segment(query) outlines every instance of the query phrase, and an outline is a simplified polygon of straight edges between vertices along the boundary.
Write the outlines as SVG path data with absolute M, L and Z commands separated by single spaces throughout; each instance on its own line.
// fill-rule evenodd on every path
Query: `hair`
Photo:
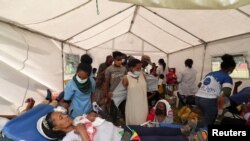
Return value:
M 164 77 L 163 73 L 162 75 L 161 73 L 159 76 L 160 79 L 163 79 Z
M 193 62 L 193 60 L 191 59 L 186 59 L 185 61 L 185 65 L 190 68 L 192 68 Z
M 47 137 L 52 138 L 61 139 L 59 140 L 63 139 L 64 136 L 65 138 L 66 133 L 62 131 L 56 131 L 52 129 L 56 126 L 55 125 L 52 119 L 52 113 L 54 112 L 51 112 L 47 114 L 43 122 L 42 123 L 42 129 L 44 133 Z
M 114 51 L 112 54 L 113 58 L 116 59 L 116 57 L 120 57 L 123 56 L 123 53 L 122 53 L 118 51 Z
M 138 64 L 142 63 L 141 62 L 141 61 L 137 59 L 133 59 L 128 62 L 128 66 L 129 68 L 134 67 Z
M 81 63 L 85 63 L 91 65 L 93 61 L 92 57 L 90 55 L 86 54 L 85 54 L 81 56 Z
M 107 62 L 109 58 L 113 58 L 111 57 L 113 56 L 110 55 L 106 56 L 106 60 Z
M 163 71 L 165 71 L 166 65 L 165 61 L 161 58 L 162 59 L 159 59 L 158 63 L 163 66 Z
M 226 54 L 225 53 L 222 57 L 221 56 L 222 60 L 221 66 L 220 64 L 222 70 L 226 70 L 231 68 L 235 68 L 236 66 L 236 64 L 234 60 L 232 55 Z
M 92 71 L 94 73 L 96 73 L 97 69 L 98 68 L 93 68 Z
M 77 72 L 82 71 L 84 71 L 88 73 L 88 75 L 90 75 L 92 71 L 92 69 L 91 65 L 84 63 L 80 63 L 77 68 Z

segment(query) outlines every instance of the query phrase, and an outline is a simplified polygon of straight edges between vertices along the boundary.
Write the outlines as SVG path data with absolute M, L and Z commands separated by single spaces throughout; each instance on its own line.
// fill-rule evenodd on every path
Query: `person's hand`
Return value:
M 27 103 L 26 110 L 32 109 L 35 103 L 35 100 L 33 98 L 29 98 L 24 102 Z
M 93 102 L 92 105 L 93 110 L 98 113 L 98 112 L 102 110 L 100 106 L 95 102 Z
M 85 134 L 87 132 L 86 129 L 85 125 L 83 124 L 77 124 L 75 127 L 75 133 L 80 134 L 78 135 Z
M 238 87 L 242 84 L 242 81 L 237 81 L 236 83 L 235 81 L 235 86 Z

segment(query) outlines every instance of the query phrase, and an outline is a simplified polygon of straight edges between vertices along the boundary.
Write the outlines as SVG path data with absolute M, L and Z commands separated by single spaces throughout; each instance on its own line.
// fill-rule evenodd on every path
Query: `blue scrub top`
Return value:
M 73 79 L 68 82 L 66 86 L 65 91 L 64 100 L 71 100 L 70 111 L 70 116 L 73 118 L 80 116 L 86 113 L 89 113 L 92 109 L 91 97 L 91 93 L 95 93 L 95 80 L 91 77 L 89 77 L 91 84 L 91 91 L 88 92 L 90 93 L 84 93 L 79 90 L 77 86 L 73 80 Z

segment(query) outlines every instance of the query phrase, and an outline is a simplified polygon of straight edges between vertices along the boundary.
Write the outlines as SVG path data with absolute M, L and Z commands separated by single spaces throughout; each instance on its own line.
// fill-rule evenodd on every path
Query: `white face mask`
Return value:
M 134 74 L 135 76 L 139 77 L 139 76 L 141 72 L 139 71 L 135 71 Z
M 128 72 L 128 76 L 129 75 L 136 78 L 139 77 L 140 73 L 140 71 L 134 71 L 136 72 L 131 73 L 133 72 Z
M 122 63 L 125 63 L 126 60 L 124 59 L 122 59 Z
M 79 83 L 82 84 L 87 82 L 88 78 L 82 80 L 77 74 L 76 77 L 76 78 Z

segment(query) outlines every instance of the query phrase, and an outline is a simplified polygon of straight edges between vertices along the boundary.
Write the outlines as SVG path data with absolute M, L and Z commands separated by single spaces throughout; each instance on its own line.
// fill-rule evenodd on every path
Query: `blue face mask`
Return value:
M 82 79 L 77 75 L 76 74 L 76 78 L 79 83 L 82 84 L 87 82 L 88 78 L 84 79 Z

